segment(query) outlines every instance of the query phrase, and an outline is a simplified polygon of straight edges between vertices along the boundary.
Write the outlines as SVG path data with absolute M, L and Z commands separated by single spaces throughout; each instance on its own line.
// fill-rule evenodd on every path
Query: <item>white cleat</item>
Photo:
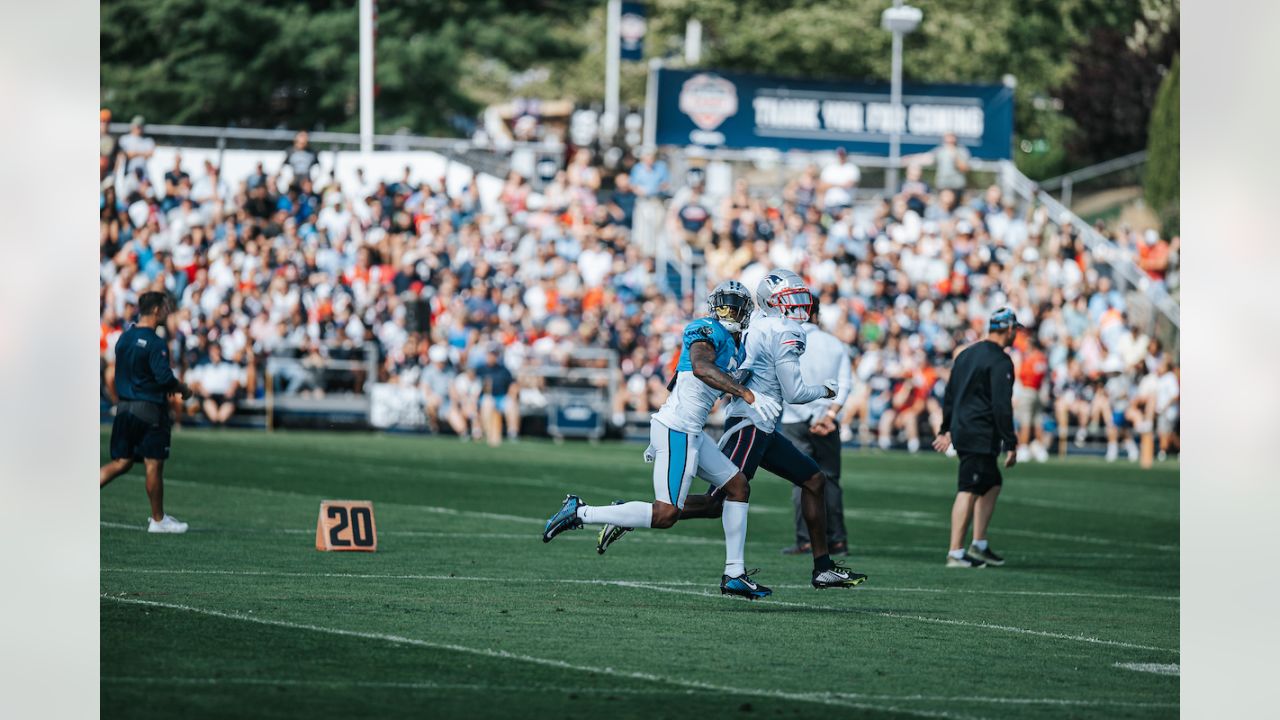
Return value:
M 160 533 L 181 534 L 187 532 L 188 528 L 188 524 L 180 521 L 167 514 L 159 522 L 149 517 L 148 533 Z

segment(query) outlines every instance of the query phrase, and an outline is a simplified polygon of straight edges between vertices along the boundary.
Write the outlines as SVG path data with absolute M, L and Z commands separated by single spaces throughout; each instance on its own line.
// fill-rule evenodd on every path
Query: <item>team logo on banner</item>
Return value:
M 708 133 L 715 130 L 727 119 L 738 112 L 738 98 L 736 88 L 732 82 L 712 74 L 702 73 L 690 78 L 683 83 L 679 96 L 678 105 L 680 111 L 688 115 L 699 128 Z

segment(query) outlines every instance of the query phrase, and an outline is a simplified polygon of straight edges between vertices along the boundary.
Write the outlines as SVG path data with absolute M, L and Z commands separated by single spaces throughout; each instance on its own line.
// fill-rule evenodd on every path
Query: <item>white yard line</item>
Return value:
M 769 599 L 761 602 L 770 604 L 810 609 L 873 615 L 890 618 L 910 620 L 925 623 L 967 627 L 1041 637 L 1051 639 L 1178 654 L 1178 650 L 1103 639 L 1082 635 L 1073 635 L 985 623 L 911 615 L 893 612 L 871 610 L 859 608 L 826 606 Z M 620 582 L 621 586 L 643 588 L 664 592 L 711 597 L 720 597 L 708 592 L 665 587 L 646 583 Z
M 944 712 L 938 712 L 857 702 L 828 693 L 800 693 L 752 688 L 737 688 L 681 678 L 665 677 L 649 673 L 621 670 L 605 667 L 577 665 L 556 659 L 540 657 L 487 648 L 479 648 L 396 635 L 313 625 L 178 604 L 114 596 L 104 593 L 101 598 L 113 602 L 182 611 L 226 619 L 296 630 L 302 630 L 467 654 L 581 672 L 653 682 L 696 690 L 711 691 L 732 695 L 797 701 L 891 713 L 900 713 L 923 717 L 948 718 L 971 718 Z
M 326 577 L 360 579 L 449 580 L 490 581 L 510 581 L 510 578 L 461 577 L 440 575 L 406 574 L 305 573 L 301 572 L 203 569 L 173 569 L 106 567 L 100 570 L 106 572 L 149 574 L 192 574 L 295 577 Z M 858 587 L 858 592 L 882 592 L 997 595 L 1118 599 L 1133 599 L 1178 602 L 1179 596 L 1068 592 L 908 587 L 888 587 L 863 585 Z M 587 579 L 539 578 L 536 581 L 566 584 L 613 585 L 625 586 L 629 583 L 640 582 L 649 585 L 668 587 L 705 587 L 706 583 L 686 581 L 612 580 Z M 800 584 L 771 585 L 774 589 L 794 589 L 809 590 L 813 586 Z
M 857 613 L 926 623 L 968 627 L 1062 640 L 1178 654 L 1177 650 L 1102 639 L 1081 635 L 1073 635 L 1008 626 L 871 610 L 853 607 L 830 606 L 769 599 L 763 603 L 823 611 Z M 507 583 L 511 578 L 446 575 L 330 573 L 306 573 L 296 572 L 190 569 L 109 568 L 102 568 L 102 572 L 115 572 L 149 574 L 251 576 L 312 578 L 318 577 L 361 579 L 451 581 Z M 552 579 L 539 579 L 539 582 L 608 586 L 640 589 L 721 599 L 720 595 L 704 591 L 687 589 L 644 581 L 585 579 Z
M 1180 676 L 1180 664 L 1142 663 L 1123 663 L 1117 662 L 1114 667 L 1141 672 L 1168 675 Z
M 587 695 L 693 695 L 701 689 L 589 687 L 542 685 L 492 685 L 480 683 L 439 683 L 428 681 L 403 682 L 247 677 L 163 677 L 105 676 L 100 680 L 105 684 L 174 685 L 213 686 L 228 685 L 347 688 L 426 690 L 470 690 L 480 692 L 550 692 Z M 832 692 L 832 696 L 857 700 L 941 703 L 966 703 L 1100 707 L 1177 708 L 1179 703 L 1171 703 L 1059 698 L 1022 698 L 966 695 L 961 696 L 899 695 Z

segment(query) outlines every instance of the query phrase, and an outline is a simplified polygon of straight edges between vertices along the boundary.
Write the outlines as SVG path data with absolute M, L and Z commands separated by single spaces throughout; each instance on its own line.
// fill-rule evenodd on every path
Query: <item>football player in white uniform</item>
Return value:
M 758 397 L 764 395 L 786 403 L 803 404 L 823 397 L 830 398 L 836 395 L 838 384 L 835 378 L 828 379 L 822 386 L 807 386 L 801 374 L 799 358 L 805 352 L 806 336 L 800 324 L 808 320 L 813 300 L 810 290 L 800 276 L 790 270 L 774 269 L 761 282 L 756 293 L 758 312 L 744 338 L 743 384 Z M 726 409 L 726 429 L 719 445 L 749 480 L 760 466 L 802 488 L 801 509 L 810 534 L 814 563 L 811 581 L 814 588 L 854 587 L 865 581 L 867 576 L 837 565 L 828 554 L 825 523 L 825 477 L 814 460 L 800 451 L 776 426 L 776 417 L 765 416 L 735 397 Z
M 721 514 L 726 540 L 726 562 L 720 592 L 755 599 L 768 596 L 772 590 L 753 581 L 743 567 L 749 488 L 746 477 L 702 431 L 713 405 L 722 394 L 728 394 L 771 422 L 782 410 L 776 398 L 750 390 L 734 380 L 732 374 L 741 360 L 738 337 L 751 318 L 752 302 L 750 292 L 737 281 L 725 281 L 707 297 L 711 315 L 689 323 L 683 331 L 683 344 L 671 395 L 651 419 L 651 442 L 644 459 L 653 461 L 654 502 L 629 502 L 603 506 L 587 506 L 577 495 L 568 494 L 561 508 L 547 521 L 542 538 L 546 543 L 563 532 L 591 524 L 605 525 L 598 546 L 598 552 L 630 528 L 670 528 L 679 519 L 694 474 L 724 492 L 725 500 Z

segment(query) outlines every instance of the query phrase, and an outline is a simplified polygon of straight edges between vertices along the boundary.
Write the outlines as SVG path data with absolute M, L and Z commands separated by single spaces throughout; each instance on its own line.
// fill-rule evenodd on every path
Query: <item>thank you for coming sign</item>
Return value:
M 903 154 L 925 151 L 939 144 L 944 134 L 953 131 L 974 156 L 987 159 L 1006 159 L 1011 156 L 1013 123 L 1013 89 L 1000 85 L 903 85 L 903 107 L 895 113 L 888 85 L 818 81 L 696 70 L 658 70 L 656 143 L 667 145 L 743 148 L 763 147 L 784 150 L 826 150 L 843 147 L 853 154 L 889 155 L 890 135 L 896 125 L 900 131 Z

